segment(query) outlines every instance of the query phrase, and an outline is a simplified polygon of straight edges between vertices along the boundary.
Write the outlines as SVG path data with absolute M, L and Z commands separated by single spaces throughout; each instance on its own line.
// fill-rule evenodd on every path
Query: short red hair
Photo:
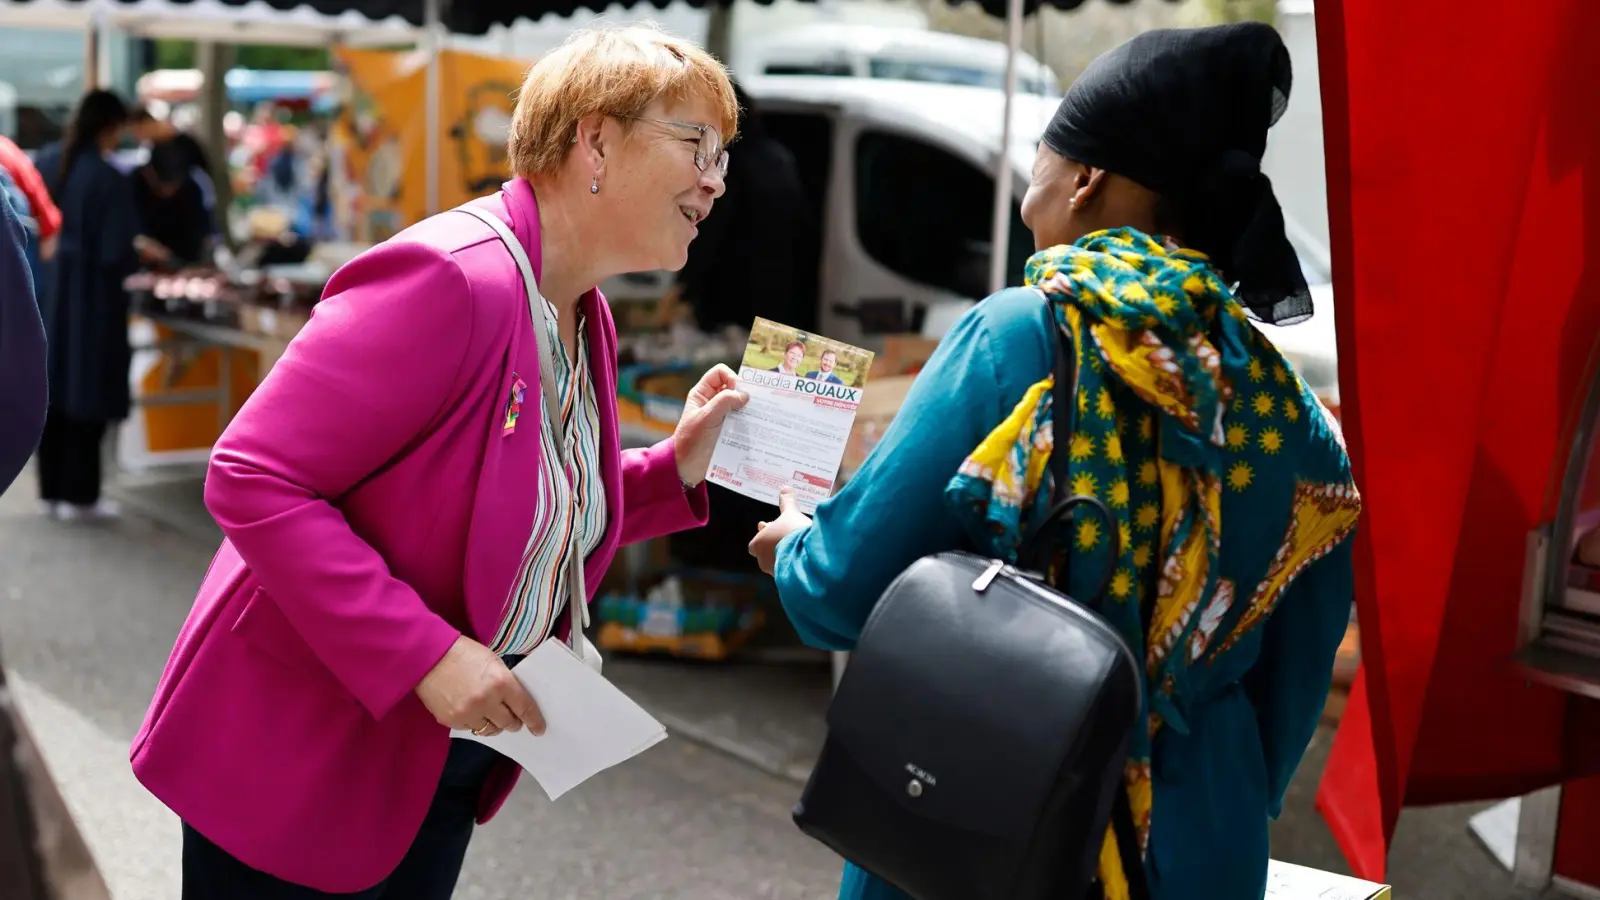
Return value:
M 580 29 L 531 67 L 521 87 L 509 130 L 508 153 L 513 174 L 523 177 L 552 174 L 561 166 L 570 150 L 580 120 L 591 115 L 637 116 L 658 97 L 673 102 L 709 99 L 720 115 L 717 125 L 724 147 L 733 140 L 737 126 L 738 104 L 725 66 L 694 43 L 667 34 L 652 24 L 621 25 Z

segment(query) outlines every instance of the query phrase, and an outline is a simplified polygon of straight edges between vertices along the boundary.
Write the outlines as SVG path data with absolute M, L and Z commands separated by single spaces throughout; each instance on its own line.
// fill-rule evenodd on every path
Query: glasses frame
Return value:
M 713 126 L 697 124 L 632 115 L 616 115 L 617 118 L 627 119 L 698 131 L 700 144 L 695 153 L 695 164 L 700 171 L 705 172 L 709 166 L 715 164 L 721 176 L 726 176 L 729 163 L 729 152 L 721 147 L 721 136 Z

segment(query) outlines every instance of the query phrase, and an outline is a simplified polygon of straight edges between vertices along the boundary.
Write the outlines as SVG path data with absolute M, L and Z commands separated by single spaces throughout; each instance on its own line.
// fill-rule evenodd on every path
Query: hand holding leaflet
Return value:
M 714 452 L 707 480 L 753 498 L 777 504 L 780 488 L 791 487 L 803 511 L 809 512 L 832 493 L 874 354 L 866 350 L 799 331 L 758 317 L 754 322 L 739 373 L 739 388 L 749 396 L 747 405 L 728 414 Z
M 524 730 L 480 737 L 465 730 L 453 730 L 450 736 L 479 742 L 494 749 L 521 765 L 553 800 L 602 771 L 638 755 L 666 738 L 666 728 L 577 656 L 561 640 L 546 640 L 511 671 L 539 704 L 546 720 L 546 732 L 537 738 Z

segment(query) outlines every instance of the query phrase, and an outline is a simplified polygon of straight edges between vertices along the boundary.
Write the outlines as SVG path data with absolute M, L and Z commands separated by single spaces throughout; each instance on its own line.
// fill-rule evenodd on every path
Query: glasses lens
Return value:
M 713 161 L 718 159 L 720 148 L 720 136 L 710 128 L 704 128 L 701 133 L 696 159 L 697 165 L 703 170 Z
M 717 157 L 716 164 L 721 175 L 726 176 L 728 172 L 729 164 L 729 153 L 725 150 Z

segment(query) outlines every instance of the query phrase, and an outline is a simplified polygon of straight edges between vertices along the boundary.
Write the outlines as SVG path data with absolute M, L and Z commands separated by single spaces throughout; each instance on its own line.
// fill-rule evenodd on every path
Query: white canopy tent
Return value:
M 440 151 L 437 126 L 440 105 L 437 49 L 443 45 L 444 32 L 439 20 L 440 0 L 424 0 L 425 24 L 419 28 L 394 15 L 376 22 L 352 10 L 330 16 L 303 5 L 283 11 L 258 0 L 241 4 L 224 3 L 219 0 L 191 0 L 181 3 L 170 0 L 27 0 L 6 5 L 6 24 L 11 26 L 84 31 L 92 49 L 95 35 L 107 28 L 142 38 L 192 40 L 205 44 L 250 44 L 292 46 L 382 46 L 417 45 L 429 53 L 426 87 L 426 199 L 429 212 L 437 211 L 439 191 L 437 167 Z M 209 82 L 220 79 L 221 72 L 207 71 L 204 77 Z
M 112 0 L 30 0 L 5 6 L 5 23 L 8 27 L 83 30 L 98 26 L 142 38 L 190 40 L 207 42 L 294 46 L 324 46 L 333 41 L 353 46 L 376 46 L 416 43 L 422 31 L 396 16 L 376 22 L 352 11 L 335 16 L 323 14 L 305 6 L 281 11 L 257 0 L 244 5 L 230 5 L 214 0 L 196 0 L 180 3 L 164 0 L 140 0 L 134 4 Z

